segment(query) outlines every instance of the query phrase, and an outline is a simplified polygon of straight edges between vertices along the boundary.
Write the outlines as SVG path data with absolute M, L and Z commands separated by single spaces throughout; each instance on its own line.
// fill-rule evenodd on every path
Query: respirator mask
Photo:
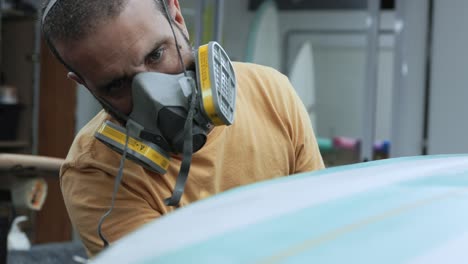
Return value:
M 236 97 L 236 82 L 234 70 L 228 56 L 219 44 L 211 41 L 209 44 L 201 46 L 194 52 L 195 62 L 195 71 L 189 71 L 176 75 L 153 72 L 140 73 L 135 76 L 132 83 L 133 110 L 126 119 L 126 126 L 128 130 L 129 142 L 126 148 L 126 128 L 107 120 L 95 134 L 96 138 L 113 149 L 122 154 L 126 151 L 127 157 L 148 169 L 165 175 L 170 162 L 170 154 L 183 155 L 181 168 L 172 197 L 166 200 L 166 205 L 177 205 L 182 194 L 188 171 L 183 176 L 184 168 L 191 164 L 184 164 L 184 160 L 191 159 L 191 155 L 204 146 L 208 134 L 214 126 L 231 125 L 234 121 Z M 187 147 L 191 149 L 187 154 Z

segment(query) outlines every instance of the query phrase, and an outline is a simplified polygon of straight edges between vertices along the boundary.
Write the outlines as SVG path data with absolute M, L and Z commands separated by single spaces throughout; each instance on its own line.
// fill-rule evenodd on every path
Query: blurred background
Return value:
M 195 47 L 212 40 L 218 41 L 226 50 L 233 61 L 251 62 L 270 66 L 288 76 L 308 111 L 325 161 L 328 167 L 391 157 L 456 153 L 466 153 L 468 149 L 468 122 L 465 117 L 468 113 L 468 76 L 465 72 L 468 68 L 468 31 L 468 1 L 462 0 L 267 0 L 179 0 L 190 32 L 190 39 Z M 67 79 L 65 70 L 48 51 L 40 34 L 38 10 L 41 0 L 0 0 L 0 74 L 0 153 L 25 154 L 64 158 L 75 135 L 101 108 L 86 90 Z M 40 211 L 28 212 L 29 218 L 23 227 L 32 243 L 38 244 L 76 240 L 61 197 L 57 173 L 41 177 L 48 185 L 47 197 Z

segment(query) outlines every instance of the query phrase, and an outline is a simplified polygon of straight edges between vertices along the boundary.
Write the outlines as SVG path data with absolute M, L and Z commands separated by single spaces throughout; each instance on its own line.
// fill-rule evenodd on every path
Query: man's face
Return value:
M 57 43 L 57 49 L 63 58 L 77 73 L 81 78 L 73 78 L 86 86 L 92 93 L 104 99 L 121 112 L 128 115 L 131 111 L 132 105 L 131 83 L 133 78 L 137 73 L 150 71 L 174 74 L 182 72 L 182 67 L 178 56 L 174 39 L 169 23 L 164 14 L 155 8 L 154 0 L 129 0 L 119 16 L 102 22 L 92 34 L 77 43 Z M 180 46 L 183 59 L 186 66 L 193 64 L 193 57 L 190 44 L 186 41 L 188 34 L 177 0 L 169 2 L 170 14 L 175 21 L 174 29 Z

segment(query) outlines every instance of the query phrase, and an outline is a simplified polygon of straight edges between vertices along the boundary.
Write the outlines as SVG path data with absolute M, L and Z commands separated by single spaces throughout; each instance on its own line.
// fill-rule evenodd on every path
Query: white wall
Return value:
M 239 61 L 244 61 L 246 55 L 246 51 L 248 35 L 251 24 L 254 17 L 254 13 L 248 10 L 248 0 L 238 0 L 234 1 L 230 0 L 231 1 L 225 1 L 224 23 L 224 27 L 223 31 L 224 33 L 222 45 L 226 50 L 232 60 Z
M 76 133 L 85 125 L 87 124 L 89 120 L 93 118 L 102 108 L 97 101 L 89 92 L 85 87 L 79 85 L 77 91 L 77 99 L 76 118 L 76 122 L 75 129 Z
M 249 29 L 252 20 L 254 16 L 253 12 L 248 11 L 248 0 L 237 0 L 235 1 L 224 1 L 224 19 L 223 23 L 224 27 L 223 30 L 222 45 L 229 55 L 232 61 L 243 61 L 246 55 L 246 49 Z M 190 0 L 186 1 L 180 1 L 182 12 L 184 15 L 187 26 L 193 30 L 195 26 L 194 24 L 196 20 L 198 0 Z M 206 0 L 206 4 L 212 4 L 214 0 Z M 196 37 L 191 35 L 190 37 L 193 41 Z M 208 30 L 212 30 L 210 27 Z
M 401 96 L 399 99 L 398 106 L 394 110 L 394 114 L 398 114 L 392 143 L 391 156 L 395 157 L 404 156 L 412 156 L 422 154 L 423 144 L 424 120 L 425 93 L 426 83 L 426 66 L 427 40 L 429 5 L 429 0 L 399 0 L 403 5 L 404 10 L 403 14 L 404 26 L 402 36 L 401 46 L 396 47 L 397 51 L 401 49 L 402 56 L 402 64 L 397 66 L 395 73 L 401 75 L 400 84 L 397 79 L 397 84 L 401 89 Z
M 318 117 L 319 121 L 318 129 L 321 136 L 345 135 L 357 137 L 361 134 L 361 114 L 358 107 L 362 102 L 361 90 L 364 82 L 364 47 L 362 43 L 358 45 L 351 40 L 346 40 L 341 44 L 355 47 L 336 49 L 325 45 L 326 38 L 311 37 L 316 42 L 316 52 L 323 52 L 316 55 L 316 70 L 323 76 L 322 80 L 329 83 L 317 83 L 317 102 L 322 118 Z M 405 26 L 402 45 L 406 73 L 402 78 L 403 95 L 399 100 L 400 113 L 397 118 L 397 131 L 399 136 L 393 143 L 397 148 L 393 156 L 418 155 L 422 153 L 423 140 L 426 48 L 426 40 L 428 16 L 428 0 L 403 1 Z M 342 11 L 324 12 L 302 11 L 281 11 L 280 18 L 280 27 L 282 39 L 291 29 L 305 29 L 318 31 L 347 30 L 364 30 L 366 25 L 366 11 Z M 394 50 L 393 43 L 382 45 L 379 55 L 378 88 L 376 134 L 377 139 L 391 139 L 392 113 L 392 93 L 394 77 Z M 248 0 L 240 0 L 227 3 L 225 24 L 235 33 L 226 35 L 224 45 L 234 57 L 245 57 L 245 50 L 249 28 L 245 26 L 252 23 L 253 13 L 247 10 Z M 381 29 L 389 31 L 394 30 L 394 12 L 383 12 L 381 19 Z M 339 87 L 351 83 L 355 92 L 350 94 L 348 89 L 341 93 L 336 89 L 331 89 L 326 87 Z M 288 58 L 293 58 L 300 43 L 294 43 L 290 48 Z M 350 70 L 344 63 L 357 66 Z M 333 74 L 341 73 L 346 73 L 333 78 Z M 346 56 L 355 57 L 348 61 Z M 322 65 L 321 69 L 317 64 L 318 60 Z
M 434 1 L 434 19 L 432 68 L 431 75 L 431 91 L 428 148 L 429 154 L 452 153 L 468 153 L 468 102 L 468 33 L 467 29 L 468 21 L 468 1 L 464 0 L 445 0 L 443 1 Z
M 291 30 L 311 30 L 315 33 L 291 39 L 286 64 L 289 65 L 301 41 L 310 41 L 313 45 L 316 74 L 316 86 L 317 134 L 322 137 L 345 136 L 362 139 L 363 129 L 362 109 L 364 104 L 364 92 L 366 63 L 366 36 L 364 32 L 366 28 L 367 10 L 346 11 L 281 11 L 281 33 L 283 40 Z M 380 22 L 380 29 L 390 33 L 380 38 L 380 45 L 378 61 L 377 113 L 376 128 L 376 140 L 390 139 L 391 111 L 391 99 L 393 84 L 393 37 L 392 32 L 394 20 L 393 12 L 386 11 L 381 13 Z
M 361 29 L 365 28 L 365 12 L 353 11 L 316 12 L 312 11 L 281 11 L 279 19 L 280 21 L 280 33 L 282 40 L 287 31 L 294 29 L 314 29 L 318 30 L 327 29 Z M 224 39 L 223 46 L 235 60 L 243 60 L 246 55 L 246 49 L 249 30 L 255 16 L 254 12 L 248 10 L 248 0 L 237 0 L 235 1 L 225 1 Z M 391 13 L 387 12 L 383 14 L 381 19 L 382 29 L 392 29 L 393 17 Z

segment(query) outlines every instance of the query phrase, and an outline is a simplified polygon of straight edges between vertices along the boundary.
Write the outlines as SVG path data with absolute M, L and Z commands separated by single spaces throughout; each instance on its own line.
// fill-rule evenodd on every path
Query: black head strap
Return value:
M 47 5 L 42 16 L 42 24 L 44 23 L 45 19 L 47 16 L 47 15 L 55 4 L 56 4 L 57 0 L 51 0 Z

